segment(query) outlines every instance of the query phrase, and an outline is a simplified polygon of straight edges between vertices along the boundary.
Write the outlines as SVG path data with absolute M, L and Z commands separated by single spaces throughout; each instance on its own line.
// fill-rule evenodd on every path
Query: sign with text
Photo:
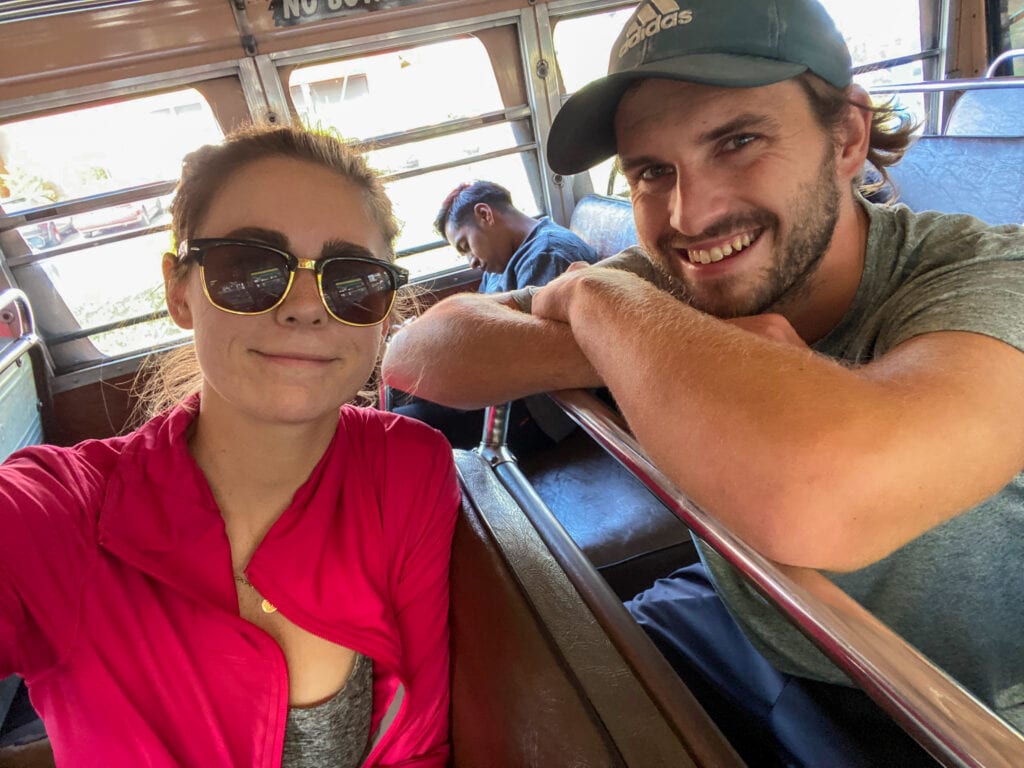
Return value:
M 421 4 L 427 0 L 270 0 L 270 7 L 276 27 L 287 26 L 339 17 L 359 13 L 390 9 Z

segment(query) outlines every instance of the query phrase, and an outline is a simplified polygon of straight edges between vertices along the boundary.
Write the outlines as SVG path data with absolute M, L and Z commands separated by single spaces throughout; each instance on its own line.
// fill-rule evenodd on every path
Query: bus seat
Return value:
M 645 487 L 580 429 L 555 446 L 519 460 L 521 470 L 567 532 L 621 599 L 627 600 L 682 566 L 697 562 L 697 551 L 685 525 L 661 504 Z
M 950 110 L 944 133 L 948 136 L 1003 137 L 1024 137 L 1024 88 L 991 88 L 965 91 Z
M 570 220 L 569 228 L 592 246 L 602 260 L 638 243 L 630 200 L 594 194 L 588 194 L 577 201 Z
M 918 139 L 899 163 L 888 170 L 898 195 L 897 199 L 916 211 L 933 210 L 951 213 L 967 213 L 994 225 L 1024 223 L 1024 138 L 944 136 L 925 136 Z
M 698 765 L 739 765 L 739 760 L 678 677 L 595 571 L 576 552 L 589 586 L 584 590 L 573 583 L 528 516 L 497 476 L 503 467 L 493 468 L 479 453 L 456 450 L 454 454 L 464 497 L 453 543 L 451 576 L 452 729 L 453 765 L 457 768 L 477 766 L 693 766 L 696 753 Z M 592 611 L 582 595 L 603 593 L 608 611 Z M 609 614 L 621 614 L 622 631 L 617 634 L 606 620 Z M 502 466 L 517 474 L 514 462 Z

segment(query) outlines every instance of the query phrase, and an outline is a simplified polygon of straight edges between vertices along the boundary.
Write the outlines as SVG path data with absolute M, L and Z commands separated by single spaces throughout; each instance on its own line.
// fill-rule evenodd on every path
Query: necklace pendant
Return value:
M 261 602 L 260 606 L 262 611 L 266 614 L 271 614 L 276 613 L 278 609 L 268 600 L 264 598 Z

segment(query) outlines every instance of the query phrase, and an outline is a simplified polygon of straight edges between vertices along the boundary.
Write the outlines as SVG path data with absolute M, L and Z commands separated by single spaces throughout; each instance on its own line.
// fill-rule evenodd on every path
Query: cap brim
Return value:
M 616 154 L 614 119 L 619 102 L 631 84 L 637 80 L 650 78 L 669 79 L 730 88 L 758 87 L 786 80 L 808 70 L 805 65 L 757 57 L 717 53 L 699 54 L 652 62 L 627 71 L 614 73 L 581 88 L 561 108 L 555 117 L 548 137 L 547 152 L 549 166 L 557 173 L 567 175 L 581 172 Z

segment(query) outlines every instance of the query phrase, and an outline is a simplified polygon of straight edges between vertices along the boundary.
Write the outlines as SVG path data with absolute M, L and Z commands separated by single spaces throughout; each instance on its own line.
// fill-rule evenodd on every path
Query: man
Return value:
M 478 181 L 471 184 L 460 185 L 447 196 L 434 223 L 435 229 L 461 254 L 467 257 L 472 268 L 485 270 L 478 292 L 495 293 L 530 286 L 544 286 L 577 261 L 593 263 L 599 259 L 593 248 L 574 233 L 546 218 L 536 220 L 514 207 L 508 190 L 492 181 Z
M 819 569 L 1018 728 L 1024 728 L 1023 580 L 1024 408 L 1024 235 L 1019 227 L 989 227 L 972 218 L 872 206 L 856 190 L 866 158 L 883 171 L 907 140 L 851 81 L 849 52 L 831 20 L 815 0 L 696 0 L 686 3 L 642 1 L 613 47 L 609 75 L 575 93 L 556 116 L 547 147 L 552 169 L 568 175 L 616 153 L 630 186 L 638 237 L 653 263 L 631 262 L 648 280 L 620 268 L 576 270 L 529 296 L 451 298 L 430 311 L 391 347 L 384 376 L 401 385 L 417 380 L 422 394 L 466 407 L 545 390 L 607 384 L 646 452 L 677 486 L 766 556 L 783 563 Z M 908 764 L 919 757 L 832 664 L 739 580 L 722 559 L 701 544 L 702 561 L 636 597 L 628 606 L 747 760 L 802 765 Z
M 435 229 L 461 254 L 467 257 L 472 268 L 485 270 L 479 288 L 479 293 L 495 293 L 531 286 L 544 286 L 577 261 L 593 263 L 599 259 L 594 249 L 574 233 L 545 217 L 538 220 L 515 208 L 509 190 L 489 180 L 460 185 L 446 196 L 434 222 Z M 544 397 L 513 401 L 509 416 L 509 442 L 513 452 L 520 456 L 560 440 L 572 429 L 571 422 Z M 454 447 L 468 448 L 480 443 L 483 424 L 483 411 L 456 409 L 418 398 L 412 398 L 393 408 L 396 412 L 421 420 L 442 431 Z

